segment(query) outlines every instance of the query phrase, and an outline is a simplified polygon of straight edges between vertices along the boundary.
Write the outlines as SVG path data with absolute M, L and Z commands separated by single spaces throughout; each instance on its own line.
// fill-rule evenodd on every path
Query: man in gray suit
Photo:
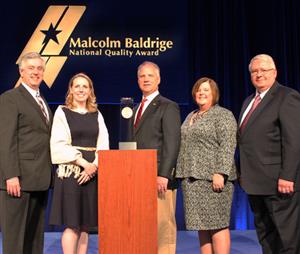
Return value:
M 10 90 L 2 94 L 0 98 L 0 135 L 1 139 L 0 150 L 0 190 L 1 224 L 3 243 L 3 254 L 39 254 L 43 253 L 44 230 L 44 220 L 45 210 L 47 203 L 47 191 L 50 185 L 51 177 L 51 171 L 50 146 L 49 144 L 52 115 L 47 103 L 40 95 L 39 91 L 39 87 L 43 79 L 45 64 L 41 56 L 37 53 L 32 52 L 24 55 L 19 62 L 19 68 L 22 84 L 18 87 Z
M 131 124 L 133 139 L 137 144 L 137 149 L 157 149 L 158 173 L 157 179 L 158 205 L 158 254 L 175 254 L 176 248 L 176 223 L 175 219 L 176 197 L 176 193 L 177 183 L 175 179 L 175 167 L 180 145 L 180 128 L 181 124 L 179 107 L 176 103 L 160 95 L 158 89 L 160 82 L 160 69 L 154 62 L 144 62 L 138 68 L 137 74 L 139 87 L 143 94 L 143 101 L 135 109 L 135 113 Z
M 281 85 L 276 81 L 277 71 L 273 60 L 269 55 L 262 54 L 254 57 L 249 64 L 249 69 L 252 83 L 256 89 L 255 93 L 247 98 L 242 107 L 239 122 L 238 140 L 240 155 L 240 184 L 248 195 L 251 208 L 253 212 L 257 234 L 264 254 L 274 253 L 296 254 L 300 253 L 300 162 L 300 95 L 297 91 Z

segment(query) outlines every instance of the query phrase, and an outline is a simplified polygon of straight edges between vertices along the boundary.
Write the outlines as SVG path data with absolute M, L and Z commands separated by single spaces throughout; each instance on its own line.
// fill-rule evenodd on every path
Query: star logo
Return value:
M 46 63 L 46 69 L 44 73 L 44 81 L 50 89 L 66 61 L 68 57 L 61 54 L 61 52 L 86 9 L 86 6 L 59 5 L 55 6 L 51 5 L 49 7 L 38 25 L 32 35 L 16 62 L 18 64 L 21 56 L 28 52 L 37 52 L 41 54 Z M 20 77 L 15 86 L 19 86 L 21 82 Z
M 61 30 L 56 30 L 56 28 L 54 28 L 52 23 L 51 23 L 48 29 L 49 30 L 41 30 L 42 33 L 45 34 L 45 37 L 42 44 L 44 45 L 48 43 L 51 39 L 52 40 L 58 44 L 59 44 L 57 37 L 57 35 L 61 32 L 63 31 Z

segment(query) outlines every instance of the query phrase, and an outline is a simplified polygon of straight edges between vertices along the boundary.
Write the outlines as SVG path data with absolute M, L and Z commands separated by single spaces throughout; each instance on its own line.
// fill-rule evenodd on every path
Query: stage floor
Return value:
M 260 254 L 262 253 L 254 230 L 247 230 L 243 231 L 233 230 L 231 233 L 231 238 L 232 242 L 231 247 L 231 254 Z M 199 248 L 197 232 L 191 231 L 178 231 L 177 240 L 177 254 L 195 254 L 199 253 Z M 60 239 L 62 233 L 53 233 L 45 233 L 45 243 L 44 254 L 62 254 Z M 98 254 L 98 235 L 92 234 L 90 237 L 90 242 L 88 254 Z M 2 254 L 2 239 L 0 245 L 0 253 Z M 0 234 L 0 240 L 1 238 L 1 232 Z M 119 254 L 125 254 L 124 252 Z

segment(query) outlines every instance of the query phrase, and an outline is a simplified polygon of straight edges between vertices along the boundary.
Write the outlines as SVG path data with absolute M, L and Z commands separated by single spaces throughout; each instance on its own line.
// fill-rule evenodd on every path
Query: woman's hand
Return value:
M 83 167 L 84 170 L 81 172 L 79 177 L 77 181 L 80 184 L 86 183 L 88 181 L 96 175 L 97 171 L 98 170 L 96 165 L 93 163 L 89 162 L 83 158 L 81 157 L 76 160 L 75 163 L 76 164 L 79 166 Z
M 84 171 L 86 171 L 86 172 L 90 177 L 91 178 L 95 176 L 97 172 L 97 166 L 95 164 L 91 163 L 87 163 L 84 167 Z
M 212 184 L 213 191 L 217 192 L 221 192 L 224 188 L 224 176 L 221 174 L 215 173 L 214 175 L 213 173 Z
M 85 183 L 91 179 L 91 178 L 85 170 L 83 170 L 80 174 L 80 175 L 77 181 L 79 185 L 81 185 Z
M 84 170 L 80 173 L 80 177 L 78 178 L 78 182 L 80 185 L 85 183 L 91 179 L 96 175 L 97 171 L 97 167 L 96 165 L 92 163 L 87 162 L 83 164 L 83 166 Z

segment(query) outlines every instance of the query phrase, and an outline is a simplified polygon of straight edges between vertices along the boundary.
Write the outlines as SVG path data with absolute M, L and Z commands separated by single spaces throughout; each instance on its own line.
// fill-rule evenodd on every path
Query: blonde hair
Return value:
M 96 112 L 97 110 L 96 96 L 95 96 L 93 84 L 92 80 L 84 73 L 78 73 L 71 78 L 69 82 L 68 89 L 66 97 L 65 104 L 69 109 L 73 109 L 76 107 L 73 100 L 73 94 L 71 93 L 71 89 L 73 85 L 74 80 L 79 77 L 86 79 L 88 81 L 89 87 L 91 90 L 91 92 L 87 100 L 86 105 L 88 112 Z

